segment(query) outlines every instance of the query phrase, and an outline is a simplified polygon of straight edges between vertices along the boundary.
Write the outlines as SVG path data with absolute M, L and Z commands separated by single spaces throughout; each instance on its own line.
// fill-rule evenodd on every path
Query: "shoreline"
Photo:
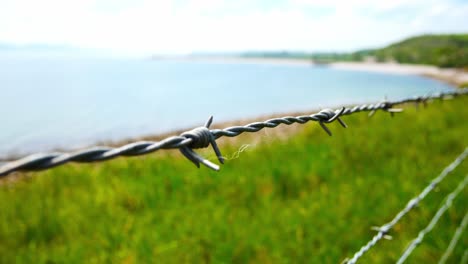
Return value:
M 231 57 L 198 57 L 181 56 L 175 57 L 154 58 L 155 61 L 193 62 L 247 64 L 282 65 L 305 67 L 315 66 L 316 67 L 326 67 L 336 69 L 356 71 L 378 72 L 383 73 L 405 75 L 415 75 L 433 79 L 444 82 L 456 87 L 463 83 L 468 83 L 468 72 L 455 69 L 442 69 L 434 66 L 424 65 L 416 65 L 392 63 L 356 62 L 337 62 L 326 64 L 314 64 L 311 60 L 290 58 L 285 59 L 279 58 L 253 58 Z M 177 135 L 192 128 L 176 129 L 167 132 L 142 135 L 138 137 L 128 138 L 112 141 L 110 140 L 98 141 L 91 145 L 84 145 L 76 149 L 64 149 L 56 148 L 48 152 L 71 152 L 95 146 L 102 146 L 117 147 L 137 141 L 158 141 L 170 136 Z M 242 118 L 219 122 L 215 122 L 213 128 L 223 128 L 238 125 L 243 125 L 261 120 L 261 121 L 280 116 L 293 116 L 304 115 L 320 111 L 320 109 L 310 109 L 306 111 L 300 111 L 281 113 L 277 112 L 265 115 L 260 115 L 249 118 Z M 283 137 L 295 129 L 296 126 L 279 126 L 282 128 L 274 131 L 268 130 L 268 134 L 278 137 Z M 0 157 L 0 163 L 16 160 L 35 153 L 24 155 L 16 153 L 10 153 Z
M 459 69 L 451 68 L 440 68 L 435 66 L 427 65 L 406 64 L 392 63 L 357 62 L 336 62 L 330 64 L 331 68 L 360 71 L 377 72 L 395 74 L 412 75 L 416 75 L 441 81 L 457 87 L 465 83 L 468 83 L 468 72 Z
M 305 66 L 326 67 L 334 69 L 357 71 L 362 71 L 404 75 L 416 75 L 441 81 L 457 87 L 468 82 L 468 72 L 459 69 L 451 68 L 441 68 L 430 65 L 408 64 L 403 64 L 390 62 L 386 63 L 370 62 L 334 62 L 323 64 L 319 63 L 315 63 L 311 60 L 307 59 L 293 58 L 257 58 L 221 56 L 217 57 L 179 56 L 174 57 L 168 57 L 152 58 L 156 61 L 195 62 L 217 63 L 250 64 L 276 65 Z
M 24 154 L 12 153 L 2 156 L 0 154 L 0 167 L 2 163 L 6 163 L 27 157 L 27 156 L 39 153 L 62 153 L 73 152 L 91 148 L 94 147 L 109 147 L 116 148 L 139 141 L 159 141 L 172 136 L 177 136 L 183 133 L 196 128 L 197 127 L 187 127 L 183 128 L 175 129 L 165 132 L 149 134 L 117 140 L 106 140 L 96 141 L 90 145 L 83 145 L 77 148 L 70 149 L 58 148 L 54 148 L 49 151 L 39 152 L 35 152 L 23 155 Z M 292 116 L 309 115 L 309 114 L 318 112 L 322 109 L 312 109 L 310 110 L 287 112 L 288 113 L 273 112 L 269 114 L 258 115 L 253 117 L 233 119 L 218 122 L 214 121 L 210 129 L 222 129 L 233 126 L 243 126 L 250 123 L 269 120 L 269 119 L 288 116 Z M 291 125 L 280 125 L 273 130 L 263 129 L 259 132 L 265 134 L 280 138 L 288 136 L 294 129 L 298 129 L 299 124 L 295 124 Z M 239 140 L 239 137 L 223 137 L 217 140 L 217 144 L 224 144 L 225 141 Z M 243 136 L 247 136 L 251 133 L 244 133 Z
M 11 153 L 4 156 L 0 156 L 0 165 L 27 157 L 31 155 L 42 153 L 71 153 L 95 147 L 106 147 L 117 148 L 122 146 L 140 141 L 160 141 L 172 136 L 176 136 L 196 128 L 197 127 L 187 127 L 175 129 L 169 131 L 158 133 L 147 134 L 136 137 L 125 138 L 116 140 L 104 140 L 96 141 L 92 144 L 88 145 L 83 145 L 79 147 L 71 149 L 55 148 L 48 151 L 38 152 L 34 152 L 26 154 Z M 293 117 L 317 113 L 326 108 L 337 109 L 341 107 L 352 107 L 356 105 L 367 104 L 366 101 L 352 103 L 319 108 L 312 108 L 307 110 L 303 110 L 286 112 L 274 112 L 267 114 L 260 114 L 256 116 L 226 120 L 218 122 L 215 120 L 210 129 L 222 129 L 234 126 L 243 126 L 252 123 L 259 122 L 263 122 L 269 119 L 293 116 Z M 269 137 L 282 140 L 288 138 L 292 133 L 296 133 L 300 129 L 302 129 L 302 124 L 297 123 L 289 125 L 279 125 L 273 129 L 265 128 L 259 131 L 260 137 L 250 133 L 244 133 L 238 137 L 224 137 L 217 139 L 217 144 L 221 146 L 225 144 L 255 145 L 261 142 L 265 137 Z M 247 144 L 243 141 L 246 138 L 251 141 Z M 367 103 L 378 103 L 376 102 L 367 102 Z M 169 151 L 174 151 L 174 149 L 169 149 Z

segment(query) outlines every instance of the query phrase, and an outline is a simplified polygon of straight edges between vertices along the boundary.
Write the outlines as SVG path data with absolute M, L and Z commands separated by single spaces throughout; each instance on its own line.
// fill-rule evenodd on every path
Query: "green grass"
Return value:
M 243 144 L 253 144 L 237 158 L 229 161 L 216 173 L 205 168 L 197 169 L 176 151 L 164 151 L 138 158 L 122 158 L 98 164 L 70 164 L 52 170 L 31 174 L 13 182 L 3 181 L 0 187 L 0 263 L 200 263 L 337 263 L 351 255 L 376 233 L 369 228 L 388 222 L 415 195 L 468 145 L 468 97 L 445 102 L 435 101 L 426 108 L 407 105 L 405 112 L 392 118 L 387 113 L 379 112 L 370 119 L 364 113 L 343 118 L 350 127 L 346 130 L 334 123 L 329 126 L 335 135 L 328 137 L 315 122 L 303 126 L 288 139 L 278 139 L 272 130 L 224 140 L 220 146 L 226 156 L 230 156 Z M 467 161 L 452 174 L 392 231 L 393 240 L 384 240 L 362 258 L 362 263 L 391 263 L 399 257 L 405 247 L 428 222 L 443 199 L 468 172 Z M 432 263 L 441 256 L 467 209 L 468 190 L 464 190 L 455 201 L 452 207 L 409 259 L 409 263 Z M 459 261 L 468 242 L 466 230 L 449 262 Z M 207 149 L 202 155 L 213 157 Z

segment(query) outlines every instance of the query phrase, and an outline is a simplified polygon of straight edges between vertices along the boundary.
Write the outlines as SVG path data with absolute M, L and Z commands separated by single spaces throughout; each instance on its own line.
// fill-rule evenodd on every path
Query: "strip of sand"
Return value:
M 196 56 L 181 56 L 177 57 L 158 58 L 157 60 L 186 61 L 191 62 L 229 63 L 261 64 L 278 65 L 328 67 L 336 69 L 373 72 L 377 72 L 393 74 L 414 75 L 419 75 L 439 80 L 457 86 L 468 82 L 468 72 L 459 69 L 449 68 L 439 68 L 435 66 L 427 65 L 404 64 L 394 63 L 360 62 L 336 62 L 324 64 L 315 64 L 312 60 L 296 58 L 260 58 L 217 56 L 200 57 Z
M 398 63 L 384 63 L 362 62 L 337 62 L 330 64 L 330 67 L 338 69 L 345 69 L 361 71 L 379 72 L 386 73 L 398 74 L 419 75 L 436 79 L 458 86 L 464 83 L 468 83 L 468 72 L 459 69 L 449 68 L 439 68 L 435 66 L 425 65 L 400 64 Z

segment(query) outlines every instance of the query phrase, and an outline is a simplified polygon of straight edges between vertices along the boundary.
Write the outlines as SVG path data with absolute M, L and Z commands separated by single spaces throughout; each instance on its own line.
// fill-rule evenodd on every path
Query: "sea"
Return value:
M 259 116 L 313 110 L 351 104 L 377 102 L 386 99 L 391 100 L 437 92 L 454 90 L 450 85 L 420 76 L 335 69 L 324 66 L 286 64 L 207 61 L 158 60 L 143 58 L 123 58 L 5 57 L 0 59 L 0 159 L 9 157 L 56 150 L 74 150 L 102 142 L 112 142 L 173 131 L 202 125 L 210 115 L 214 115 L 214 122 L 223 122 L 237 119 L 254 118 Z

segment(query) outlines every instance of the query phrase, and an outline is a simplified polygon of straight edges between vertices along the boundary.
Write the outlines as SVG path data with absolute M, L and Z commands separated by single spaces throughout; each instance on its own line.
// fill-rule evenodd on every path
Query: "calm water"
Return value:
M 0 58 L 0 115 L 2 119 L 0 133 L 0 157 L 12 154 L 18 154 L 62 148 L 72 149 L 104 140 L 116 140 L 169 131 L 176 128 L 185 128 L 203 124 L 209 115 L 215 115 L 215 122 L 274 113 L 301 110 L 307 110 L 359 102 L 375 102 L 384 98 L 395 99 L 451 89 L 448 85 L 421 77 L 329 69 L 322 67 L 283 65 L 230 64 L 214 63 L 153 61 L 147 60 L 74 59 L 36 59 Z

